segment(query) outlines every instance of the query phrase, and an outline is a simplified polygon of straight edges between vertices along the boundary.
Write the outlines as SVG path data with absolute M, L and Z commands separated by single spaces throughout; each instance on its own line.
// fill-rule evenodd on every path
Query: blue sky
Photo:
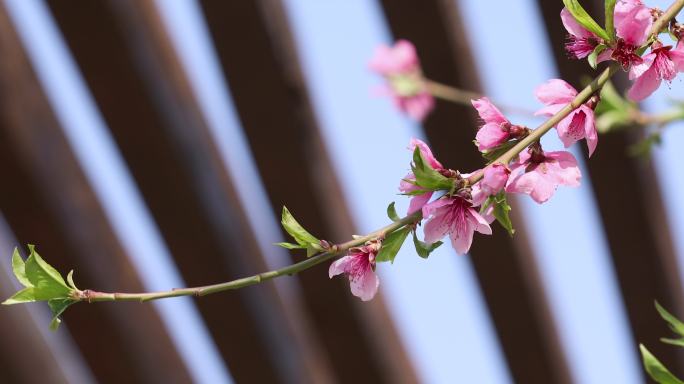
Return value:
M 377 44 L 392 42 L 377 1 L 313 0 L 285 0 L 316 113 L 360 233 L 386 225 L 385 206 L 395 200 L 400 211 L 406 210 L 406 199 L 397 195 L 397 183 L 407 173 L 410 154 L 406 149 L 410 137 L 423 137 L 419 126 L 397 113 L 387 99 L 373 97 L 370 90 L 382 81 L 367 70 L 367 62 Z M 537 233 L 532 242 L 554 316 L 576 380 L 582 383 L 639 383 L 639 367 L 606 246 L 588 179 L 577 189 L 561 188 L 550 202 L 541 206 L 521 198 L 526 225 Z M 419 258 L 406 246 L 393 265 L 380 265 L 382 292 L 422 380 L 429 383 L 507 383 L 511 382 L 468 257 L 458 256 L 446 245 L 434 253 L 428 261 Z M 4 0 L 74 149 L 116 229 L 141 272 L 148 289 L 165 289 L 184 284 L 119 154 L 43 3 L 38 0 Z M 231 173 L 240 178 L 239 193 L 253 215 L 251 224 L 263 235 L 262 242 L 271 266 L 283 265 L 289 259 L 284 252 L 269 245 L 281 237 L 248 149 L 195 0 L 156 0 L 169 31 Z M 533 88 L 556 75 L 534 0 L 512 0 L 493 4 L 475 0 L 460 0 L 461 7 L 487 95 L 503 103 L 536 109 Z M 224 383 L 232 381 L 191 300 L 176 299 L 156 304 L 198 383 Z M 667 130 L 663 146 L 654 153 L 656 162 L 680 256 L 684 253 L 684 214 L 684 203 L 674 195 L 684 186 L 684 172 L 671 170 L 677 163 L 677 146 L 684 138 L 681 123 Z M 670 89 L 664 86 L 646 106 L 656 111 L 665 107 L 669 96 L 683 97 L 681 81 L 675 79 Z M 546 148 L 562 148 L 557 139 L 551 135 L 543 140 Z M 292 293 L 298 286 L 280 282 L 279 289 Z M 539 122 L 518 116 L 516 121 L 533 126 Z M 578 155 L 585 147 L 575 146 L 572 150 Z M 656 6 L 666 1 L 648 1 Z M 566 228 L 573 228 L 570 240 Z M 516 31 L 513 42 L 509 31 Z

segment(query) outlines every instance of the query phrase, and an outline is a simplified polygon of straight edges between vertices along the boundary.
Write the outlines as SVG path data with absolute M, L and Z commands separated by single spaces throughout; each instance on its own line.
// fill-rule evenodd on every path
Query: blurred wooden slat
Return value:
M 152 1 L 72 1 L 50 0 L 49 4 L 103 115 L 125 158 L 187 284 L 199 285 L 223 281 L 266 270 L 266 265 L 248 223 L 246 213 L 240 206 L 233 186 L 181 66 Z M 234 292 L 197 299 L 197 305 L 235 380 L 239 382 L 324 382 L 329 380 L 324 357 L 320 355 L 303 322 L 297 321 L 290 304 L 282 301 L 271 282 Z
M 571 379 L 556 333 L 534 259 L 525 239 L 526 232 L 520 220 L 514 220 L 517 231 L 514 240 L 496 224 L 493 237 L 476 236 L 471 252 L 471 258 L 514 381 L 521 383 L 569 383 Z M 392 0 L 381 0 L 382 5 L 390 27 L 395 37 L 408 39 L 416 45 L 425 73 L 430 79 L 464 89 L 479 91 L 478 77 L 469 49 L 466 32 L 453 1 L 429 0 L 419 2 Z M 485 164 L 472 142 L 477 125 L 474 108 L 439 101 L 435 111 L 423 124 L 435 155 L 446 165 L 467 173 Z M 517 214 L 514 205 L 514 219 Z
M 638 343 L 643 343 L 667 366 L 680 376 L 684 375 L 684 354 L 681 349 L 661 343 L 658 339 L 670 333 L 654 307 L 654 300 L 680 316 L 684 315 L 684 300 L 677 259 L 671 239 L 661 193 L 652 164 L 648 160 L 629 156 L 626 149 L 640 138 L 633 132 L 620 132 L 600 136 L 598 148 L 592 158 L 587 161 L 595 198 L 597 202 L 622 295 L 634 338 L 634 352 L 638 354 Z M 561 77 L 578 88 L 586 78 L 595 74 L 585 61 L 569 59 L 564 49 L 567 33 L 560 22 L 562 3 L 537 0 L 543 15 L 553 54 Z M 594 0 L 585 4 L 593 15 L 603 15 L 603 1 Z M 624 90 L 629 86 L 623 75 L 616 82 L 617 88 Z M 586 154 L 583 144 L 582 153 Z
M 111 227 L 97 199 L 68 144 L 3 7 L 0 7 L 0 81 L 0 172 L 7 183 L 0 191 L 0 208 L 20 243 L 37 243 L 39 252 L 63 273 L 74 267 L 77 285 L 109 290 L 126 287 L 132 290 L 142 290 L 142 284 Z M 122 305 L 74 305 L 65 315 L 66 323 L 98 381 L 104 383 L 143 383 L 156 382 L 183 383 L 191 380 L 154 307 L 130 303 Z
M 340 187 L 318 130 L 298 61 L 296 47 L 280 1 L 239 1 L 201 0 L 201 4 L 241 121 L 276 216 L 285 204 L 300 221 L 315 234 L 337 241 L 349 238 L 354 231 Z M 326 264 L 299 275 L 303 288 L 303 296 L 315 322 L 315 330 L 325 347 L 340 382 L 412 382 L 417 380 L 381 300 L 377 298 L 371 303 L 361 303 L 349 293 L 348 283 L 343 279 L 329 280 Z

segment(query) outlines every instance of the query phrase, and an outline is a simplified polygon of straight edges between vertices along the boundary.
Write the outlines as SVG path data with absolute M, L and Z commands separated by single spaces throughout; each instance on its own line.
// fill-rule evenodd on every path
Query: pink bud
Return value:
M 506 185 L 510 172 L 505 166 L 499 163 L 495 163 L 488 166 L 484 169 L 483 178 L 481 182 L 480 181 L 482 191 L 488 195 L 494 195 L 500 192 Z

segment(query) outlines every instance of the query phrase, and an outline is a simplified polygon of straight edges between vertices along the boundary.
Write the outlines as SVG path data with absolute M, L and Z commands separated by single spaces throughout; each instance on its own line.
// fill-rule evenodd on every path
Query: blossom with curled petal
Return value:
M 561 12 L 561 20 L 568 33 L 568 41 L 565 46 L 566 51 L 573 57 L 577 59 L 582 59 L 590 55 L 602 40 L 592 32 L 586 29 L 578 23 L 572 14 L 564 7 Z
M 614 23 L 617 41 L 613 47 L 606 49 L 599 54 L 597 62 L 601 62 L 607 60 L 612 59 L 620 63 L 626 71 L 631 65 L 641 63 L 642 59 L 636 52 L 647 41 L 653 21 L 652 9 L 644 5 L 641 0 L 618 0 L 615 6 L 614 13 Z
M 630 80 L 634 80 L 633 86 L 629 89 L 627 94 L 630 99 L 634 101 L 641 101 L 657 90 L 663 80 L 670 82 L 674 79 L 678 72 L 684 72 L 684 45 L 680 41 L 674 50 L 671 46 L 664 46 L 657 41 L 651 45 L 651 52 L 643 57 L 641 63 L 633 65 L 630 69 L 629 74 Z
M 471 100 L 472 105 L 477 111 L 484 123 L 477 132 L 476 137 L 476 143 L 480 151 L 484 151 L 495 148 L 507 141 L 510 137 L 510 130 L 512 125 L 487 97 L 483 97 L 479 99 Z
M 586 140 L 590 157 L 594 152 L 598 143 L 598 135 L 596 130 L 594 113 L 593 108 L 585 103 L 573 111 L 559 122 L 556 126 L 559 137 L 566 148 L 575 142 L 584 138 Z M 568 83 L 560 79 L 552 79 L 536 88 L 535 97 L 547 106 L 534 113 L 538 115 L 552 116 L 561 110 L 575 98 L 577 91 Z
M 429 165 L 434 169 L 438 171 L 445 169 L 440 162 L 435 158 L 427 144 L 419 139 L 412 138 L 408 149 L 413 152 L 417 146 L 418 147 L 422 156 Z M 409 204 L 409 208 L 407 214 L 411 214 L 419 210 L 429 201 L 433 194 L 431 190 L 424 193 L 413 196 Z M 399 190 L 403 193 L 407 193 L 422 189 L 420 187 L 414 184 L 415 180 L 415 175 L 411 172 L 400 181 Z
M 486 219 L 481 216 L 468 199 L 457 195 L 436 199 L 435 201 L 425 205 L 422 210 L 423 216 L 427 221 L 424 226 L 425 242 L 433 244 L 445 236 L 449 235 L 452 245 L 458 254 L 463 254 L 467 253 L 471 246 L 473 237 L 475 231 L 479 232 L 483 234 L 491 235 L 492 231 Z
M 404 40 L 399 40 L 392 47 L 384 45 L 379 46 L 369 63 L 370 69 L 386 78 L 389 85 L 382 90 L 392 98 L 396 107 L 417 121 L 422 121 L 434 107 L 435 103 L 433 96 L 429 93 L 423 77 L 419 59 L 414 46 L 411 42 Z
M 559 185 L 576 187 L 580 185 L 581 174 L 575 158 L 571 153 L 566 151 L 550 152 L 544 152 L 540 149 L 534 150 L 528 148 L 520 154 L 518 160 L 513 164 L 511 173 L 506 188 L 506 192 L 513 193 L 522 193 L 530 195 L 534 201 L 541 204 L 545 202 L 552 196 Z
M 378 241 L 371 241 L 360 247 L 350 248 L 348 254 L 332 263 L 329 269 L 329 277 L 332 278 L 337 275 L 345 274 L 349 280 L 352 294 L 358 297 L 363 301 L 368 301 L 372 299 L 377 292 L 379 285 L 379 279 L 375 271 L 375 258 L 382 244 Z

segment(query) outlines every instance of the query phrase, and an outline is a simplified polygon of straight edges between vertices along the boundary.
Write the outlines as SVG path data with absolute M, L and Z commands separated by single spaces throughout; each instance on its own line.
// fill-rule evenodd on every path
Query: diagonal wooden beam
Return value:
M 242 1 L 202 0 L 201 4 L 240 119 L 276 216 L 285 204 L 302 223 L 314 233 L 332 240 L 347 239 L 354 231 L 341 190 L 320 134 L 297 58 L 297 49 L 280 1 Z M 330 280 L 324 265 L 299 276 L 303 289 L 304 300 L 314 321 L 315 330 L 332 362 L 333 369 L 340 382 L 357 382 L 361 371 L 365 382 L 413 382 L 417 379 L 381 300 L 361 304 L 348 292 L 348 283 L 340 279 Z
M 535 260 L 524 236 L 521 220 L 514 220 L 518 231 L 513 239 L 500 228 L 496 228 L 493 236 L 476 240 L 471 250 L 471 258 L 512 376 L 515 382 L 526 383 L 567 383 L 571 381 L 569 370 L 558 340 L 550 311 L 538 273 Z M 476 68 L 473 62 L 467 40 L 467 35 L 454 2 L 439 0 L 429 0 L 418 3 L 404 0 L 381 0 L 386 18 L 395 37 L 408 39 L 416 45 L 426 76 L 436 81 L 475 91 L 480 89 Z M 473 108 L 439 101 L 435 111 L 424 123 L 424 129 L 436 155 L 446 165 L 466 172 L 483 167 L 483 160 L 472 143 L 477 121 Z
M 52 0 L 48 3 L 79 65 L 97 103 L 187 284 L 198 285 L 228 280 L 264 270 L 266 265 L 248 221 L 247 214 L 240 204 L 230 176 L 227 172 L 183 70 L 152 1 L 72 1 Z M 197 305 L 234 379 L 239 382 L 325 382 L 330 381 L 325 357 L 318 353 L 315 341 L 308 334 L 304 317 L 295 311 L 291 301 L 283 301 L 272 283 L 235 292 L 199 299 Z
M 641 138 L 633 131 L 624 131 L 600 136 L 599 144 L 596 152 L 587 164 L 592 181 L 594 196 L 597 202 L 633 336 L 635 340 L 634 351 L 638 355 L 638 343 L 644 343 L 667 366 L 680 376 L 684 375 L 684 352 L 658 341 L 668 332 L 654 306 L 654 299 L 681 317 L 684 313 L 684 299 L 682 285 L 678 275 L 678 264 L 667 222 L 663 201 L 652 162 L 628 155 L 627 148 Z M 562 78 L 577 86 L 593 73 L 586 62 L 569 59 L 564 49 L 567 34 L 560 21 L 561 3 L 538 0 L 542 12 L 553 55 Z M 603 1 L 591 1 L 584 4 L 592 15 L 603 15 Z M 614 83 L 618 89 L 625 90 L 628 84 L 623 76 Z
M 0 209 L 21 244 L 35 243 L 42 254 L 62 272 L 76 267 L 76 281 L 81 285 L 109 289 L 124 287 L 142 289 L 141 282 L 113 231 L 94 193 L 84 175 L 58 123 L 11 23 L 5 8 L 0 5 L 0 55 L 4 58 L 0 62 L 0 173 L 12 186 L 0 189 Z M 137 305 L 107 306 L 79 304 L 70 308 L 66 315 L 66 322 L 76 342 L 98 381 L 104 383 L 142 383 L 160 380 L 166 382 L 181 382 L 190 380 L 187 369 L 174 347 L 158 315 L 152 307 L 141 307 Z

